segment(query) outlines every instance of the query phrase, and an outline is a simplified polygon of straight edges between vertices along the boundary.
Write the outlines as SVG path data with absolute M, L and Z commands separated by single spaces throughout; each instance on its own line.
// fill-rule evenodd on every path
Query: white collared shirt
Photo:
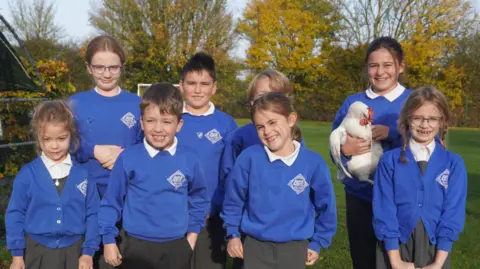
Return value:
M 399 83 L 397 83 L 397 86 L 391 91 L 383 96 L 388 100 L 391 102 L 392 102 L 396 99 L 405 91 L 405 87 L 403 86 Z M 372 87 L 368 87 L 370 88 L 366 89 L 366 94 L 370 99 L 374 99 L 380 96 L 382 96 L 376 93 L 372 90 Z
M 121 93 L 121 89 L 119 86 L 117 92 L 114 96 L 115 96 Z M 94 87 L 94 90 L 99 94 L 103 96 L 99 91 L 97 87 Z
M 151 146 L 146 140 L 146 138 L 144 138 L 144 146 L 151 158 L 154 158 L 160 151 Z M 174 141 L 172 145 L 168 148 L 162 151 L 167 151 L 169 152 L 171 156 L 173 156 L 175 155 L 178 142 L 176 137 L 174 137 Z
M 412 139 L 410 139 L 409 144 L 412 153 L 416 161 L 426 161 L 428 162 L 435 148 L 436 144 L 435 139 L 427 145 L 425 146 L 419 144 Z
M 209 107 L 207 111 L 201 114 L 195 114 L 189 111 L 188 111 L 186 107 L 187 107 L 186 102 L 184 102 L 183 108 L 183 112 L 181 113 L 186 113 L 195 116 L 205 116 L 212 115 L 214 113 L 215 109 L 215 107 L 213 103 L 211 102 L 209 102 Z
M 298 156 L 300 149 L 301 146 L 299 142 L 295 140 L 293 141 L 294 147 L 294 152 L 287 156 L 279 156 L 273 153 L 269 150 L 267 146 L 264 146 L 264 148 L 266 152 L 270 162 L 273 162 L 277 160 L 281 160 L 283 162 L 288 166 L 291 166 L 295 161 Z
M 67 154 L 67 157 L 60 163 L 56 163 L 45 155 L 46 154 L 42 152 L 40 157 L 47 169 L 52 179 L 58 179 L 63 178 L 68 176 L 72 166 L 72 162 L 70 154 Z

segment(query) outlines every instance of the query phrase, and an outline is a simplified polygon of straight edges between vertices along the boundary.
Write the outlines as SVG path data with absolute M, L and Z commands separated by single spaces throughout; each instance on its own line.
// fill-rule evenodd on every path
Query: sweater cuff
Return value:
M 320 253 L 320 251 L 321 247 L 319 243 L 314 241 L 311 241 L 308 247 L 308 249 L 312 250 L 318 253 Z
M 91 248 L 83 248 L 82 255 L 87 255 L 93 257 L 96 251 L 95 249 Z
M 347 162 L 349 162 L 350 161 L 352 157 L 350 156 L 348 157 L 343 154 L 343 152 L 340 152 L 341 160 L 340 160 L 345 168 L 347 166 Z
M 89 159 L 93 159 L 94 157 L 94 149 L 95 145 L 94 144 L 86 143 L 84 146 L 84 150 L 86 155 Z
M 442 250 L 447 252 L 451 252 L 451 250 L 453 243 L 452 241 L 445 237 L 441 237 L 437 239 L 437 250 Z
M 384 242 L 385 249 L 387 252 L 391 250 L 394 250 L 399 249 L 399 238 L 386 238 L 382 241 Z
M 226 236 L 228 237 L 229 236 L 237 234 L 241 234 L 239 232 L 239 227 L 237 226 L 228 226 L 226 230 L 227 230 Z
M 24 249 L 17 249 L 15 250 L 11 250 L 11 253 L 12 257 L 19 257 L 17 256 L 23 257 L 24 255 Z
M 104 245 L 109 244 L 116 244 L 115 236 L 112 234 L 108 234 L 103 236 L 103 243 Z
M 389 131 L 387 137 L 387 138 L 389 141 L 393 141 L 396 140 L 399 135 L 398 131 L 396 126 L 387 126 L 389 127 Z
M 199 225 L 192 225 L 188 227 L 187 232 L 188 233 L 194 233 L 199 234 L 201 229 L 201 226 Z

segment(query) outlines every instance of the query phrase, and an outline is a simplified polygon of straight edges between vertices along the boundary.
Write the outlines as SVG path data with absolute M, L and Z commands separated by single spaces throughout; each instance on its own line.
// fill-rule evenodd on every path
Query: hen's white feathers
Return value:
M 350 105 L 347 114 L 340 125 L 330 134 L 330 150 L 334 161 L 345 176 L 350 178 L 355 177 L 361 181 L 369 182 L 373 184 L 373 182 L 370 178 L 370 176 L 374 171 L 383 152 L 380 142 L 372 140 L 371 122 L 372 120 L 372 111 L 364 103 L 357 101 Z M 341 146 L 346 143 L 347 133 L 351 136 L 364 139 L 371 142 L 371 151 L 364 154 L 354 156 L 346 163 L 348 167 L 344 167 L 341 158 Z

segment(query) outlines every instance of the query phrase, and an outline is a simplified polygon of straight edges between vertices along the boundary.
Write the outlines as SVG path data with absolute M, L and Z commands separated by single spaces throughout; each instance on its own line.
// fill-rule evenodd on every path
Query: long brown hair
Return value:
M 258 81 L 263 78 L 269 78 L 269 85 L 273 92 L 277 92 L 282 93 L 287 96 L 291 96 L 293 92 L 293 87 L 290 82 L 288 78 L 282 73 L 276 70 L 272 69 L 268 69 L 261 72 L 256 75 L 255 76 L 250 83 L 248 88 L 247 95 L 249 102 L 253 101 L 257 93 L 256 85 Z
M 270 92 L 263 95 L 256 99 L 251 110 L 251 118 L 254 123 L 254 117 L 256 113 L 260 110 L 267 111 L 271 111 L 275 113 L 280 114 L 288 118 L 290 114 L 295 112 L 292 103 L 291 99 L 283 94 L 278 92 Z M 300 143 L 302 140 L 302 136 L 301 131 L 296 122 L 295 124 L 291 129 L 292 138 Z
M 405 153 L 409 138 L 410 126 L 410 121 L 414 112 L 427 102 L 436 106 L 441 114 L 441 120 L 439 128 L 439 134 L 438 134 L 440 142 L 444 148 L 446 148 L 445 139 L 451 119 L 451 112 L 447 101 L 443 93 L 433 86 L 426 86 L 417 89 L 409 95 L 400 113 L 400 116 L 398 122 L 398 130 L 403 139 L 403 143 L 400 160 L 403 163 L 407 162 L 407 158 L 405 157 Z
M 74 118 L 73 114 L 69 106 L 62 100 L 50 100 L 42 102 L 35 107 L 33 115 L 31 121 L 31 129 L 34 137 L 36 141 L 36 147 L 37 153 L 41 153 L 40 139 L 43 134 L 45 127 L 46 123 L 58 123 L 65 124 L 65 128 L 69 131 L 70 135 L 70 139 L 71 149 L 73 152 L 77 150 L 79 145 L 79 140 Z

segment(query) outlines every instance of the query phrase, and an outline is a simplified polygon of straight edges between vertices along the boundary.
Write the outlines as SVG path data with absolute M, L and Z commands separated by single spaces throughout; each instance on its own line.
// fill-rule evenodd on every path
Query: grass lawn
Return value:
M 447 142 L 450 150 L 458 153 L 464 158 L 467 168 L 469 176 L 469 181 L 467 203 L 467 219 L 464 233 L 460 235 L 459 241 L 454 244 L 452 256 L 453 263 L 452 268 L 469 269 L 480 268 L 480 260 L 476 256 L 480 251 L 480 182 L 476 182 L 480 179 L 480 130 L 464 129 L 452 129 L 449 133 Z M 311 267 L 312 268 L 344 269 L 351 268 L 345 222 L 345 198 L 342 184 L 335 179 L 333 179 L 337 199 L 338 219 L 338 228 L 332 244 L 330 248 L 322 251 L 320 258 L 316 265 Z M 336 174 L 336 169 L 330 160 L 328 149 L 328 138 L 331 129 L 331 125 L 327 123 L 309 122 L 303 122 L 301 125 L 303 134 L 308 148 L 316 151 L 322 155 L 331 169 L 332 176 Z M 0 251 L 0 268 L 6 268 L 9 257 L 3 246 L 3 251 Z M 238 124 L 244 124 L 249 120 L 238 120 Z

